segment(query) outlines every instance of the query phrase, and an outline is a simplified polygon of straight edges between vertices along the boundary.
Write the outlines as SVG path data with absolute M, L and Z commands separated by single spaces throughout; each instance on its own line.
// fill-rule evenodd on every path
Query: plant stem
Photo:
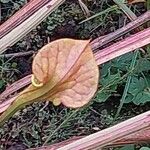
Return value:
M 16 53 L 6 54 L 0 55 L 0 58 L 6 57 L 7 58 L 14 57 L 12 58 L 17 57 L 21 57 L 34 54 L 34 51 L 32 50 L 30 51 L 24 52 L 20 52 Z
M 118 8 L 118 6 L 116 5 L 114 5 L 112 6 L 107 9 L 105 9 L 105 10 L 98 13 L 80 22 L 79 24 L 81 24 L 95 18 L 102 15 L 110 12 L 111 11 L 117 10 Z
M 116 114 L 114 120 L 117 118 L 122 108 L 126 98 L 130 84 L 132 78 L 132 74 L 130 74 L 127 78 L 126 84 L 124 90 L 122 97 L 120 101 L 120 105 L 119 106 Z M 138 55 L 138 51 L 137 49 L 134 53 L 134 56 L 133 54 L 132 60 L 130 66 L 130 70 L 133 70 L 135 66 L 137 57 Z
M 120 8 L 127 16 L 130 20 L 134 20 L 138 17 L 125 5 L 127 4 L 125 4 L 119 0 L 113 0 Z
M 121 99 L 120 102 L 117 112 L 114 119 L 115 120 L 118 116 L 122 108 L 126 98 L 130 84 L 132 78 L 132 74 L 128 76 L 127 79 L 123 94 Z M 113 0 L 120 8 L 128 17 L 131 21 L 136 20 L 137 16 L 123 3 L 119 0 Z M 138 55 L 138 51 L 137 49 L 134 53 L 134 55 L 133 55 L 131 63 L 129 69 L 132 70 L 133 70 L 136 63 L 136 60 Z
M 99 150 L 106 147 L 106 146 L 111 145 L 115 142 L 125 138 L 126 137 L 130 135 L 132 135 L 139 131 L 146 131 L 150 126 L 150 111 L 147 112 L 132 118 L 118 124 L 103 130 L 99 131 L 95 133 L 80 139 L 69 144 L 65 144 L 64 146 L 59 146 L 61 147 L 55 149 L 59 150 L 80 150 L 99 149 Z M 137 138 L 136 141 L 137 143 Z

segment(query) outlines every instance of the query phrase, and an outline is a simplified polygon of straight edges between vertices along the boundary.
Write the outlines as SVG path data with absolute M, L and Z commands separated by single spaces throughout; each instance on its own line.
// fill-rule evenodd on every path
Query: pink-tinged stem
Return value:
M 146 12 L 140 16 L 135 19 L 136 20 L 132 19 L 131 22 L 121 28 L 120 28 L 113 32 L 108 34 L 103 37 L 99 37 L 93 40 L 91 43 L 92 48 L 94 52 L 99 48 L 118 38 L 128 33 L 134 29 L 136 29 L 141 25 L 145 23 L 150 20 L 150 11 L 148 11 Z
M 150 28 L 148 28 L 135 34 L 127 38 L 122 41 L 116 43 L 110 46 L 95 53 L 94 54 L 97 64 L 98 65 L 102 64 L 115 58 L 122 55 L 132 51 L 145 45 L 150 44 Z M 30 75 L 20 80 L 13 84 L 0 95 L 0 99 L 1 101 L 4 97 L 6 98 L 7 96 L 31 83 L 30 79 L 31 75 Z M 6 104 L 9 105 L 11 104 L 11 101 L 9 98 L 10 102 Z M 1 103 L 0 106 L 1 108 Z M 7 108 L 6 106 L 5 108 Z
M 47 4 L 50 0 L 32 0 L 26 4 L 9 19 L 0 26 L 0 39 L 5 36 L 5 35 L 11 31 L 23 22 L 37 11 L 42 7 Z
M 16 98 L 18 96 L 14 96 L 14 97 L 7 99 L 9 100 L 3 101 L 0 105 L 0 113 L 3 113 L 6 109 L 7 111 L 7 109 Z
M 123 139 L 124 137 L 139 131 L 150 127 L 150 111 L 149 111 L 147 112 L 146 112 L 137 116 L 127 120 L 123 122 L 118 124 L 111 127 L 98 132 L 90 135 L 78 140 L 67 145 L 57 149 L 58 150 L 81 150 L 86 149 L 101 148 L 112 144 L 120 139 Z
M 23 88 L 29 84 L 31 83 L 31 75 L 29 75 L 15 82 L 6 88 L 6 89 L 2 94 L 1 92 L 0 99 L 0 110 L 1 108 L 1 102 L 5 100 L 8 96 L 21 89 L 22 88 Z
M 0 53 L 2 53 L 8 49 L 8 47 L 12 46 L 13 45 L 18 41 L 21 39 L 34 28 L 39 24 L 51 13 L 62 4 L 65 0 L 32 0 L 27 4 L 20 10 L 17 12 L 9 19 L 0 26 Z
M 144 46 L 150 44 L 150 28 L 148 28 L 131 36 L 127 38 L 122 41 L 116 43 L 99 51 L 94 54 L 97 64 L 99 65 L 111 60 L 117 57 L 132 51 Z
M 125 137 L 122 137 L 124 138 L 120 140 L 113 143 L 114 144 L 108 145 L 107 144 L 106 149 L 107 147 L 111 147 L 122 146 L 128 144 L 133 144 L 137 143 L 139 144 L 147 142 L 150 142 L 150 133 L 149 131 L 150 129 L 145 129 L 147 130 L 143 130 L 130 135 Z M 80 139 L 86 137 L 84 136 L 75 136 L 77 137 L 73 137 L 67 140 L 61 142 L 46 146 L 42 146 L 42 147 L 27 149 L 30 150 L 57 150 L 57 149 L 62 147 L 66 145 L 74 142 Z

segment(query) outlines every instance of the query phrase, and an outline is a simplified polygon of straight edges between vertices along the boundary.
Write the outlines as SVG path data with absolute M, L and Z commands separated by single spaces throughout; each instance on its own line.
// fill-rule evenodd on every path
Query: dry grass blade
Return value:
M 90 16 L 90 12 L 86 5 L 84 4 L 82 0 L 78 0 L 80 6 L 82 10 L 87 17 Z
M 95 56 L 96 61 L 98 65 L 102 64 L 112 59 L 122 55 L 126 53 L 130 52 L 136 49 L 144 46 L 149 44 L 150 42 L 150 28 L 149 28 L 145 29 L 145 30 L 135 34 L 136 35 L 133 35 L 127 38 L 122 41 L 116 43 L 104 49 L 99 51 L 94 54 Z
M 121 9 L 128 17 L 129 18 L 131 19 L 129 20 L 133 20 L 134 18 L 134 21 L 137 17 L 131 10 L 126 7 L 126 6 L 122 1 L 118 0 L 113 0 Z
M 143 1 L 143 3 L 147 1 L 145 0 L 127 0 L 129 4 L 142 3 Z
M 28 14 L 26 10 L 26 7 L 22 8 L 28 15 L 28 17 L 27 18 L 23 16 L 19 16 L 21 18 L 15 17 L 14 16 L 11 23 L 10 21 L 5 24 L 1 26 L 0 25 L 1 31 L 2 33 L 4 29 L 4 31 L 8 34 L 3 33 L 5 36 L 0 39 L 0 54 L 4 52 L 6 49 L 14 44 L 22 38 L 28 33 L 36 26 L 39 24 L 51 13 L 66 0 L 50 0 L 52 1 L 48 1 L 45 5 L 37 5 L 40 7 L 35 13 L 31 12 L 30 12 L 31 10 L 28 7 L 30 13 Z M 14 21 L 13 19 L 17 19 L 15 18 L 22 20 L 20 22 Z M 36 1 L 34 0 L 34 4 L 33 2 L 32 7 L 36 4 Z M 43 0 L 40 0 L 39 3 L 42 2 L 43 4 Z M 9 33 L 6 32 L 10 29 L 11 29 Z M 23 14 L 21 10 L 22 15 L 24 15 L 24 12 Z M 19 14 L 20 10 L 17 14 L 17 15 Z M 14 28 L 13 30 L 10 28 Z M 32 3 L 32 2 L 33 1 L 29 2 Z M 22 17 L 23 18 L 23 22 L 22 19 Z M 7 26 L 7 28 L 4 27 Z M 14 22 L 16 23 L 13 23 Z
M 0 55 L 0 58 L 4 58 L 3 57 L 7 58 L 14 57 L 12 58 L 17 57 L 21 57 L 29 55 L 34 54 L 34 51 L 30 50 L 32 51 L 22 52 L 14 53 L 8 54 L 4 54 Z
M 33 14 L 46 4 L 50 1 L 48 0 L 33 0 L 29 2 L 23 7 L 23 8 L 18 11 L 11 17 L 5 22 L 0 26 L 0 40 L 3 37 L 15 28 L 22 23 L 27 19 Z
M 99 48 L 118 38 L 129 32 L 134 29 L 147 22 L 150 20 L 150 11 L 147 11 L 147 12 L 140 16 L 136 19 L 133 21 L 129 23 L 125 26 L 119 29 L 114 32 L 107 35 L 102 38 L 101 37 L 97 38 L 94 40 L 93 40 L 91 44 L 92 44 L 92 48 L 94 52 Z
M 29 84 L 31 83 L 31 75 L 29 75 L 15 82 L 6 88 L 6 89 L 2 94 L 1 92 L 0 99 L 0 104 L 1 106 L 1 102 L 5 101 L 8 96 L 16 92 L 22 88 L 23 88 Z

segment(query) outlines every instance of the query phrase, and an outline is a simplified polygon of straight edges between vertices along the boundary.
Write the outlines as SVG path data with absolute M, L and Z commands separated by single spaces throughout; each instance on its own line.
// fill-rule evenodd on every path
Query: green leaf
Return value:
M 12 4 L 14 5 L 15 10 L 18 10 L 20 7 L 21 6 L 17 3 Z
M 133 102 L 133 103 L 137 105 L 141 104 L 145 104 L 145 103 L 150 101 L 150 88 L 148 84 L 148 80 L 147 79 L 147 83 L 144 78 L 140 77 L 141 78 L 133 77 L 130 84 L 127 97 L 125 101 L 125 103 Z
M 17 63 L 15 62 L 14 62 L 10 65 L 14 68 L 18 67 L 17 66 Z
M 121 77 L 120 72 L 117 73 L 112 75 L 109 75 L 101 80 L 102 87 L 103 86 L 107 86 L 112 83 L 114 83 L 114 82 L 119 80 Z
M 140 150 L 150 150 L 150 148 L 148 147 L 144 147 L 140 148 Z
M 111 62 L 108 62 L 104 64 L 103 63 L 102 67 L 100 75 L 101 73 L 101 77 L 104 77 L 108 75 L 110 71 L 111 65 L 112 65 Z
M 133 98 L 133 102 L 137 105 L 141 104 L 145 104 L 145 103 L 150 101 L 150 92 L 146 92 L 142 91 L 144 92 L 139 93 Z
M 104 102 L 111 96 L 111 92 L 102 91 L 98 91 L 97 95 L 96 96 L 96 100 L 95 98 L 96 102 Z
M 134 150 L 134 145 L 127 145 L 123 147 L 118 150 Z
M 7 3 L 11 1 L 12 0 L 0 0 L 0 2 L 5 3 Z
M 112 61 L 113 65 L 112 63 L 113 67 L 118 68 L 118 69 L 123 71 L 127 71 L 127 68 L 129 68 L 130 64 L 131 59 L 132 61 L 133 53 L 128 53 L 124 55 L 117 58 Z
M 2 80 L 0 80 L 0 88 L 2 88 L 4 84 L 4 81 Z
M 47 26 L 47 29 L 50 31 L 56 28 L 54 27 L 56 26 Z
M 136 69 L 136 72 L 141 73 L 139 72 L 148 71 L 150 70 L 150 61 L 148 59 L 144 58 L 140 59 L 137 61 Z
M 128 94 L 124 102 L 125 103 L 129 103 L 133 101 L 134 96 L 130 94 Z
M 112 75 L 110 75 L 110 73 L 105 77 L 101 79 L 100 84 L 102 85 L 101 90 L 98 91 L 95 99 L 97 102 L 104 102 L 110 97 L 112 93 L 116 91 L 119 81 L 121 77 L 120 72 L 117 73 Z M 108 66 L 105 68 L 109 68 Z M 104 73 L 106 71 L 105 69 Z M 106 76 L 106 73 L 105 74 Z
M 133 95 L 139 94 L 138 93 L 143 91 L 146 86 L 145 80 L 142 78 L 138 79 L 137 77 L 133 77 L 129 88 L 129 93 L 131 93 Z

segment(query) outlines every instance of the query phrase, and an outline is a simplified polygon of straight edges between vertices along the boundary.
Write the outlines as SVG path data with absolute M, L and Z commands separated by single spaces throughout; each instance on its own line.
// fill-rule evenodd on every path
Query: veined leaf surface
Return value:
M 81 107 L 88 103 L 95 93 L 97 89 L 99 74 L 98 67 L 96 63 L 88 40 L 59 39 L 46 45 L 41 49 L 40 49 L 38 53 L 35 57 L 33 61 L 32 68 L 33 73 L 32 84 L 19 94 L 16 99 L 11 105 L 0 117 L 0 122 L 3 122 L 10 117 L 19 109 L 33 102 L 39 101 L 48 100 L 52 101 L 54 105 L 58 105 L 62 103 L 66 106 L 72 108 L 76 108 Z

